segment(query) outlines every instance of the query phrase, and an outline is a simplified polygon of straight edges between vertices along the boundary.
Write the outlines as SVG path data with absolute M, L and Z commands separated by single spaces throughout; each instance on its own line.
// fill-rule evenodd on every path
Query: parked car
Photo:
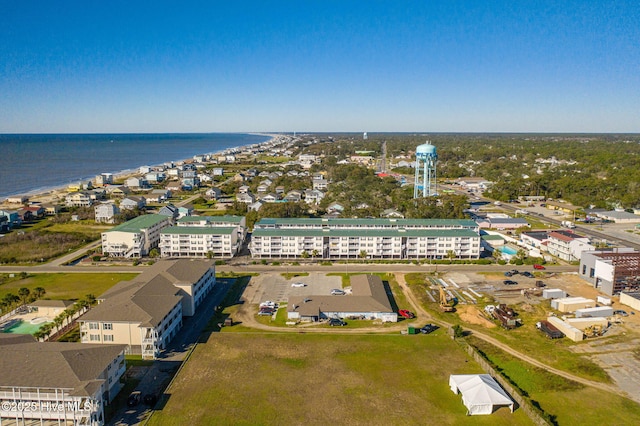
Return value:
M 534 275 L 531 273 L 527 271 L 525 271 L 520 274 L 524 276 L 525 277 L 530 278 L 534 278 Z
M 510 271 L 506 271 L 505 273 L 504 271 L 504 276 L 509 277 L 511 277 L 513 275 Z
M 613 312 L 615 315 L 619 315 L 624 317 L 628 316 L 628 313 L 626 311 L 622 310 L 616 310 Z
M 258 315 L 263 316 L 269 316 L 273 315 L 276 311 L 276 309 L 275 308 L 263 307 L 259 309 Z
M 153 393 L 149 393 L 144 396 L 143 401 L 144 404 L 150 406 L 154 406 L 157 402 L 158 399 L 156 394 Z
M 516 275 L 520 273 L 518 270 L 514 269 L 510 271 L 509 271 L 512 275 Z
M 139 391 L 133 391 L 129 396 L 127 400 L 127 406 L 130 407 L 134 407 L 138 405 L 141 399 L 141 392 Z
M 539 270 L 545 270 L 545 267 L 539 264 L 534 264 L 533 267 L 534 269 Z
M 333 295 L 345 295 L 345 292 L 343 290 L 339 289 L 332 289 L 330 294 Z
M 305 283 L 299 282 L 295 282 L 291 284 L 291 287 L 305 287 L 306 285 Z
M 398 314 L 403 317 L 409 319 L 411 319 L 415 317 L 414 313 L 411 312 L 411 311 L 403 309 L 402 309 L 398 311 Z
M 510 280 L 504 280 L 503 283 L 505 285 L 517 285 L 518 283 L 516 281 Z
M 438 326 L 437 326 L 433 324 L 427 324 L 419 330 L 423 334 L 428 334 L 438 329 Z
M 331 318 L 329 321 L 329 326 L 346 326 L 347 324 L 346 322 L 338 318 Z

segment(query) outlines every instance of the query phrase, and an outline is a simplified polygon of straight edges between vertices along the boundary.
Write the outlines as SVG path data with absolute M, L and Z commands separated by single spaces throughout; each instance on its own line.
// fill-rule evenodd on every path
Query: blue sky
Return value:
M 145 1 L 71 2 L 0 1 L 0 133 L 113 132 L 384 131 L 459 132 L 640 132 L 640 1 L 419 0 L 415 1 L 287 1 L 181 2 Z

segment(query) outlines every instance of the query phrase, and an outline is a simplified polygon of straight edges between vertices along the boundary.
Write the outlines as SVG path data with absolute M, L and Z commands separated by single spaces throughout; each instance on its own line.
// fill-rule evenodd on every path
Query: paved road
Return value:
M 135 389 L 144 395 L 152 393 L 156 395 L 161 395 L 167 385 L 183 362 L 188 353 L 194 346 L 202 334 L 202 331 L 211 318 L 214 312 L 214 308 L 222 302 L 233 281 L 220 279 L 212 291 L 198 308 L 196 316 L 184 318 L 182 329 L 168 347 L 146 372 Z M 108 424 L 120 426 L 141 424 L 151 412 L 150 408 L 141 403 L 137 407 L 131 408 L 124 406 Z

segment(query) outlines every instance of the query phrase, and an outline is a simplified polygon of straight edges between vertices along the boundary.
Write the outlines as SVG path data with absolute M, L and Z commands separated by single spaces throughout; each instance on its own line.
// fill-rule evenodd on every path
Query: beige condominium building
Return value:
M 0 366 L 0 425 L 105 425 L 104 407 L 112 401 L 122 387 L 120 379 L 125 372 L 124 345 L 90 345 L 78 343 L 49 342 L 43 343 L 35 341 L 31 336 L 0 333 L 0 349 L 2 356 Z
M 171 224 L 171 218 L 167 216 L 155 214 L 147 214 L 135 218 L 102 233 L 102 250 L 105 255 L 117 257 L 139 257 L 148 255 L 151 249 L 158 247 L 160 240 L 160 231 Z
M 216 284 L 215 269 L 212 260 L 164 260 L 158 262 L 133 280 L 120 282 L 99 297 L 99 304 L 78 319 L 80 326 L 81 339 L 82 343 L 101 344 L 119 343 L 127 345 L 126 353 L 141 354 L 144 359 L 155 359 L 180 330 L 185 316 L 193 316 L 201 303 Z
M 252 258 L 300 258 L 309 257 L 325 259 L 355 259 L 360 258 L 383 259 L 478 259 L 480 255 L 480 238 L 477 224 L 470 220 L 428 219 L 288 219 L 264 218 L 254 225 L 250 247 Z
M 237 254 L 243 243 L 246 232 L 245 218 L 241 216 L 187 216 L 178 220 L 175 226 L 164 228 L 161 232 L 160 241 L 161 257 L 187 257 L 230 258 Z

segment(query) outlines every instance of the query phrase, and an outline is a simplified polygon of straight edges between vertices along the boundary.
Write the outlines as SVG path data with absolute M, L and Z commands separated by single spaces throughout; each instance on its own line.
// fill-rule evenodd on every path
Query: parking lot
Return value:
M 258 276 L 251 278 L 250 285 L 255 289 L 247 303 L 258 304 L 268 300 L 280 303 L 287 301 L 288 297 L 293 296 L 320 295 L 329 295 L 332 289 L 337 288 L 342 288 L 341 276 L 326 276 L 324 273 L 314 272 L 307 276 L 295 277 L 288 280 L 279 273 L 264 273 Z M 305 283 L 305 287 L 292 287 L 292 283 L 299 283 Z

